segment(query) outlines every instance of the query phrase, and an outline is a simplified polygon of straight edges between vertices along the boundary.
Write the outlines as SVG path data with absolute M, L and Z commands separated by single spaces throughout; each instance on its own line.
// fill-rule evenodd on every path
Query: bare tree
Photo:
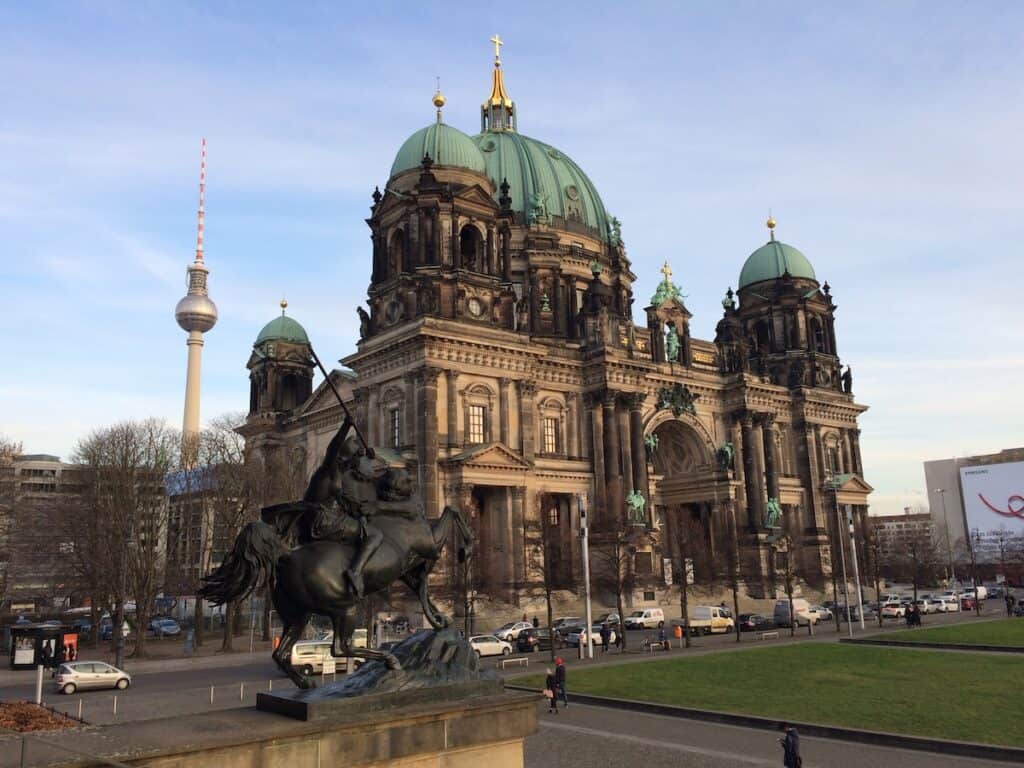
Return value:
M 865 530 L 865 550 L 868 557 L 868 567 L 874 584 L 877 609 L 877 617 L 880 629 L 883 625 L 883 619 L 880 602 L 881 598 L 880 583 L 881 562 L 882 558 L 881 551 L 881 546 L 877 532 L 870 523 Z M 863 606 L 859 609 L 863 612 Z
M 620 618 L 620 630 L 617 636 L 621 638 L 621 647 L 624 652 L 627 647 L 627 634 L 625 630 L 625 595 L 631 594 L 636 582 L 634 559 L 636 548 L 631 539 L 631 527 L 621 521 L 618 526 L 612 526 L 610 530 L 602 528 L 600 533 L 593 536 L 591 552 L 594 569 L 594 581 L 599 590 L 615 595 L 616 610 Z
M 678 524 L 676 528 L 676 536 L 682 561 L 682 577 L 680 581 L 680 600 L 681 616 L 685 624 L 685 628 L 683 633 L 685 645 L 688 649 L 691 645 L 691 634 L 688 621 L 689 613 L 688 609 L 690 572 L 691 566 L 696 569 L 696 557 L 698 552 L 702 550 L 704 543 L 704 531 L 699 521 L 693 518 L 683 509 L 679 514 Z
M 553 621 L 552 594 L 556 586 L 556 576 L 555 569 L 559 559 L 553 549 L 558 546 L 545 514 L 541 514 L 541 519 L 537 525 L 539 535 L 534 544 L 533 566 L 541 576 L 541 581 L 546 603 L 546 626 L 551 629 Z M 553 663 L 556 655 L 554 637 L 552 632 L 550 647 L 550 658 Z M 589 643 L 591 628 L 586 626 L 585 631 Z
M 731 509 L 727 508 L 729 512 L 724 526 L 719 526 L 716 537 L 718 555 L 717 566 L 721 580 L 730 590 L 732 595 L 736 634 L 736 642 L 741 642 L 741 629 L 739 625 L 739 591 L 743 578 L 743 563 L 739 548 L 738 534 L 735 520 Z
M 790 617 L 790 630 L 791 636 L 795 636 L 796 626 L 793 598 L 797 581 L 799 577 L 800 565 L 798 548 L 799 544 L 799 525 L 793 515 L 782 515 L 782 531 L 778 538 L 775 561 L 776 573 L 782 577 L 784 590 L 788 601 Z M 808 621 L 809 631 L 813 632 L 810 621 Z
M 0 605 L 4 605 L 8 599 L 8 574 L 11 556 L 11 536 L 15 505 L 15 476 L 14 461 L 22 453 L 22 445 L 0 433 Z
M 95 431 L 79 443 L 74 455 L 83 466 L 87 483 L 86 492 L 90 522 L 100 530 L 82 536 L 95 535 L 109 542 L 109 552 L 103 556 L 108 570 L 107 586 L 114 598 L 115 612 L 112 635 L 120 656 L 122 645 L 121 632 L 128 595 L 134 597 L 136 612 L 135 658 L 145 658 L 146 631 L 156 597 L 163 587 L 164 563 L 168 506 L 165 491 L 165 479 L 178 462 L 179 435 L 164 423 L 155 419 L 128 421 Z

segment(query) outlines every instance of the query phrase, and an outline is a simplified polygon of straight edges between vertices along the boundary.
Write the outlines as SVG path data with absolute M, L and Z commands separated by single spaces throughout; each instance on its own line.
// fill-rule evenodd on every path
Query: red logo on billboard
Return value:
M 1018 518 L 1024 520 L 1024 496 L 1018 495 L 1012 495 L 1008 498 L 1006 510 L 998 508 L 991 503 L 980 493 L 978 495 L 982 502 L 990 509 L 1001 516 Z

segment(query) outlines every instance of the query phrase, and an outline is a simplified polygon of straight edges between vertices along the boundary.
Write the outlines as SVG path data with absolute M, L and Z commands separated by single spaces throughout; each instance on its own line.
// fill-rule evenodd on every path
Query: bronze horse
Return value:
M 367 648 L 352 648 L 351 639 L 355 626 L 354 610 L 359 601 L 344 573 L 352 563 L 356 548 L 351 544 L 328 540 L 313 541 L 288 550 L 283 537 L 296 517 L 311 506 L 307 501 L 264 509 L 263 520 L 249 523 L 239 534 L 231 551 L 215 571 L 205 578 L 199 595 L 215 604 L 243 599 L 265 583 L 271 584 L 272 602 L 283 622 L 281 640 L 272 657 L 277 665 L 299 688 L 310 688 L 314 684 L 291 665 L 291 651 L 314 614 L 329 617 L 333 626 L 332 656 L 383 660 L 392 669 L 400 668 L 397 660 L 391 653 Z M 365 565 L 365 595 L 385 592 L 393 582 L 400 580 L 418 597 L 428 622 L 437 630 L 452 623 L 432 602 L 427 591 L 427 580 L 454 528 L 460 537 L 459 560 L 464 561 L 472 551 L 472 531 L 459 511 L 447 506 L 437 520 L 384 515 L 374 515 L 374 524 L 384 533 L 383 542 Z

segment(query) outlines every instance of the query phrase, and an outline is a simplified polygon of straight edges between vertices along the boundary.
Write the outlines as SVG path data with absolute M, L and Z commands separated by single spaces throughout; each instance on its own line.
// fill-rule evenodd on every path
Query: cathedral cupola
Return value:
M 311 348 L 307 333 L 300 323 L 286 315 L 287 301 L 281 300 L 281 315 L 265 325 L 257 337 L 247 366 L 250 371 L 250 416 L 265 413 L 279 413 L 291 411 L 307 400 L 311 395 L 314 364 L 312 360 Z

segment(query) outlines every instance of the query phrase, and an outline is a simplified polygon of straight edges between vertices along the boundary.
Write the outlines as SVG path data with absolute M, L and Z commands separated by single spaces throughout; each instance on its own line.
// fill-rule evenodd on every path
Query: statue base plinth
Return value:
M 304 721 L 314 721 L 347 717 L 355 714 L 385 712 L 399 708 L 429 703 L 458 702 L 470 703 L 471 699 L 499 695 L 503 690 L 503 682 L 499 679 L 483 679 L 471 681 L 450 683 L 404 691 L 366 694 L 341 698 L 331 697 L 331 685 L 312 690 L 296 690 L 268 693 L 258 693 L 256 709 Z

